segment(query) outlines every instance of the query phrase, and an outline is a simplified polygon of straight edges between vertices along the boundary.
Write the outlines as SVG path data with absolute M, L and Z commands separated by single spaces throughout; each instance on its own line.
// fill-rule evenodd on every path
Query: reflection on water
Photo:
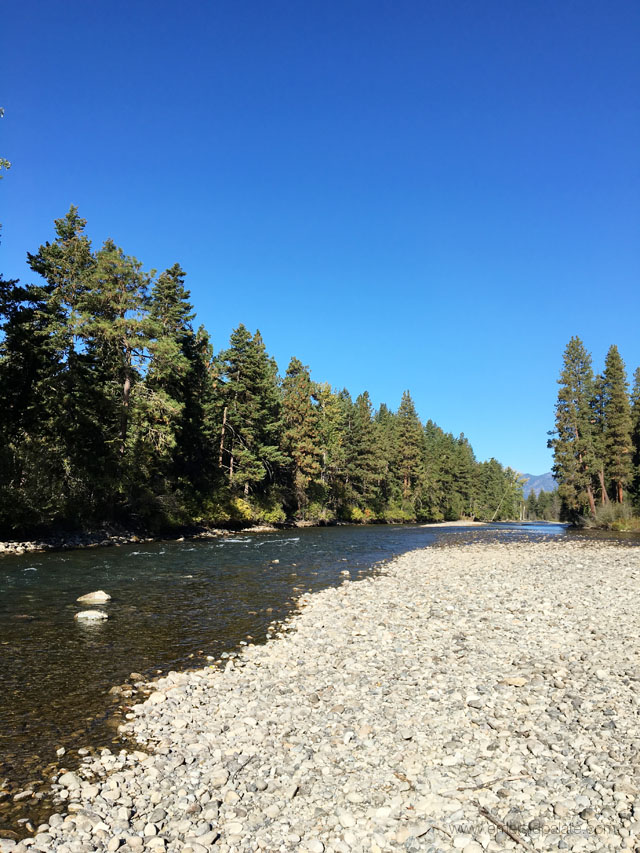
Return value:
M 172 542 L 5 557 L 0 563 L 0 792 L 6 777 L 13 792 L 40 777 L 48 764 L 56 762 L 56 748 L 106 744 L 115 740 L 116 732 L 108 717 L 116 701 L 107 693 L 112 686 L 124 682 L 132 671 L 151 677 L 166 669 L 202 665 L 207 655 L 217 657 L 250 636 L 260 642 L 272 620 L 286 617 L 300 593 L 338 583 L 346 567 L 353 578 L 403 551 L 435 544 L 546 538 L 565 535 L 565 528 L 557 525 L 497 525 L 480 528 L 424 528 L 416 526 L 337 527 L 262 534 L 243 534 L 203 541 Z M 78 596 L 101 588 L 113 597 L 106 606 L 109 620 L 89 623 L 74 621 L 74 614 L 85 607 L 75 602 Z M 18 806 L 0 801 L 0 828 L 16 820 Z M 32 801 L 20 805 L 21 814 L 37 812 Z M 65 757 L 66 766 L 73 766 L 73 758 Z

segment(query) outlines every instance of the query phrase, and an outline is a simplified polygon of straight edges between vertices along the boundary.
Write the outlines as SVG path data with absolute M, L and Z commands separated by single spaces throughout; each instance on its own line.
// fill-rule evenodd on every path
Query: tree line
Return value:
M 523 491 L 517 474 L 494 460 L 478 462 L 466 437 L 446 433 L 431 420 L 421 423 L 408 390 L 395 412 L 383 404 L 375 411 L 366 390 L 353 399 L 348 391 L 312 381 L 308 368 L 294 357 L 282 378 L 260 335 L 240 326 L 232 332 L 228 347 L 216 352 L 204 326 L 197 327 L 184 272 L 178 263 L 158 275 L 144 270 L 141 263 L 109 239 L 96 251 L 85 231 L 86 222 L 74 207 L 55 223 L 55 238 L 27 256 L 30 268 L 40 277 L 34 285 L 0 278 L 0 427 L 4 438 L 0 450 L 0 530 L 4 535 L 115 522 L 157 530 L 186 525 L 285 521 L 292 518 L 319 521 L 394 521 L 513 518 L 519 515 Z
M 533 491 L 529 493 L 524 505 L 524 516 L 527 521 L 557 521 L 560 519 L 562 508 L 557 488 L 550 492 L 548 492 L 542 489 L 537 495 Z
M 594 374 L 591 357 L 580 338 L 573 337 L 565 349 L 555 412 L 555 428 L 550 434 L 549 444 L 554 454 L 554 472 L 565 517 L 576 522 L 586 517 L 599 520 L 621 519 L 640 508 L 640 368 L 636 369 L 631 392 L 627 379 L 625 365 L 616 346 L 612 345 L 608 351 L 602 373 Z

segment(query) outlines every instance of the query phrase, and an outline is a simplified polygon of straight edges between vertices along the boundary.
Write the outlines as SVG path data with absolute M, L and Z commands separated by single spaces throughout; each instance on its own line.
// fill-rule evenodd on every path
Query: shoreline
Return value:
M 248 646 L 220 667 L 170 674 L 151 683 L 150 697 L 129 709 L 120 732 L 136 741 L 140 748 L 88 757 L 80 769 L 56 779 L 60 808 L 34 838 L 17 844 L 0 840 L 0 850 L 55 850 L 89 842 L 91 850 L 159 850 L 201 853 L 214 844 L 221 853 L 244 850 L 371 851 L 438 848 L 476 853 L 516 848 L 507 835 L 499 838 L 480 808 L 512 827 L 536 850 L 555 849 L 568 823 L 583 835 L 580 851 L 619 849 L 639 808 L 637 730 L 639 663 L 631 642 L 640 606 L 640 551 L 606 543 L 475 544 L 409 552 L 384 565 L 376 575 L 299 598 L 300 609 L 269 644 Z
M 191 527 L 172 532 L 166 531 L 156 534 L 132 531 L 115 525 L 105 525 L 99 529 L 68 533 L 54 534 L 33 539 L 0 540 L 0 557 L 34 552 L 75 550 L 100 547 L 112 547 L 129 544 L 156 542 L 175 542 L 231 536 L 239 533 L 258 534 L 315 527 L 338 526 L 353 522 L 337 522 L 329 524 L 320 520 L 314 521 L 302 521 L 281 522 L 276 525 L 255 523 L 255 525 L 223 528 L 209 527 Z M 404 522 L 408 525 L 426 528 L 485 527 L 493 522 L 465 520 L 442 522 Z M 550 524 L 560 524 L 563 522 L 544 522 Z M 386 522 L 374 522 L 382 524 Z
M 111 547 L 129 544 L 168 541 L 182 541 L 214 538 L 233 535 L 241 531 L 251 533 L 275 532 L 279 529 L 271 525 L 258 524 L 250 527 L 224 528 L 203 527 L 199 528 L 189 528 L 172 533 L 168 531 L 155 535 L 143 532 L 136 532 L 114 526 L 107 525 L 98 530 L 47 536 L 31 540 L 21 539 L 0 541 L 0 557 L 40 551 L 62 551 L 101 547 Z

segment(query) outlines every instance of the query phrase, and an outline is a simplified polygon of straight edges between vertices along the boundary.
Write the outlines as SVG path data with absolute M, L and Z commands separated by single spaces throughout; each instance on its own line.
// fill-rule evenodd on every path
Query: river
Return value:
M 77 766 L 79 746 L 119 748 L 116 708 L 123 700 L 108 693 L 112 686 L 124 683 L 133 671 L 149 679 L 167 670 L 202 666 L 246 642 L 264 642 L 271 622 L 287 618 L 300 594 L 340 583 L 347 569 L 353 581 L 398 554 L 417 548 L 495 540 L 534 539 L 571 535 L 564 526 L 540 524 L 497 524 L 484 527 L 348 526 L 303 529 L 264 534 L 238 534 L 216 539 L 131 545 L 112 548 L 26 554 L 0 559 L 0 829 L 14 829 L 29 818 L 36 824 L 52 807 L 45 794 L 46 780 L 57 766 Z M 77 596 L 102 588 L 113 597 L 106 607 L 110 619 L 97 623 L 80 623 L 73 616 L 84 607 L 76 602 Z M 42 791 L 42 801 L 12 801 L 16 792 L 36 781 L 35 792 Z M 63 746 L 68 752 L 60 759 L 55 751 Z

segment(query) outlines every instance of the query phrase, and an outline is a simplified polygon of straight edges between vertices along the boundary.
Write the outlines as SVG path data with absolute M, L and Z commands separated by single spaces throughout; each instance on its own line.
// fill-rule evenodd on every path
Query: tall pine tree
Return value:
M 612 345 L 607 353 L 603 378 L 603 404 L 605 431 L 604 436 L 604 451 L 606 476 L 612 481 L 617 502 L 622 504 L 625 489 L 632 476 L 632 423 L 628 393 L 628 384 L 626 379 L 625 366 L 616 346 Z
M 591 358 L 579 337 L 573 337 L 565 349 L 563 368 L 558 382 L 560 386 L 556 405 L 555 428 L 549 443 L 554 453 L 553 474 L 559 485 L 559 493 L 569 516 L 575 519 L 587 508 L 595 517 L 595 503 L 592 480 L 597 467 L 593 442 L 591 406 L 594 392 L 594 381 Z
M 265 493 L 269 485 L 275 481 L 278 470 L 287 460 L 281 449 L 282 417 L 276 363 L 268 356 L 259 332 L 252 336 L 242 324 L 231 335 L 229 348 L 220 355 L 221 381 L 221 413 L 219 431 L 219 465 L 225 474 L 232 493 L 248 496 L 255 491 Z
M 634 381 L 631 396 L 632 445 L 633 449 L 633 476 L 632 487 L 635 504 L 637 509 L 640 509 L 640 367 L 637 367 L 634 376 Z
M 402 497 L 403 501 L 414 505 L 419 498 L 424 472 L 424 440 L 423 429 L 417 414 L 410 392 L 408 390 L 403 393 L 400 406 L 396 415 L 397 455 L 396 459 L 397 469 L 401 479 Z
M 283 383 L 282 407 L 284 428 L 283 437 L 283 449 L 290 459 L 291 490 L 295 496 L 298 517 L 304 518 L 309 499 L 309 491 L 320 475 L 320 458 L 318 414 L 312 399 L 314 388 L 307 368 L 294 356 L 290 362 Z

